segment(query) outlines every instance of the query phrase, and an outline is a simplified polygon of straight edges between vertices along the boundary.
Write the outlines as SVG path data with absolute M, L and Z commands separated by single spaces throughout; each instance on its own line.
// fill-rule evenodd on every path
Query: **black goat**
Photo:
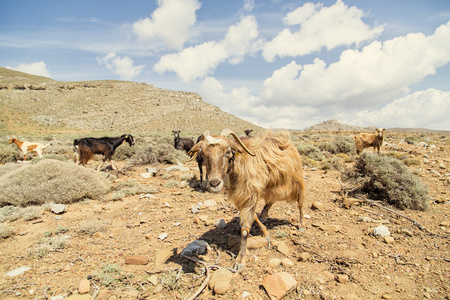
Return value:
M 178 150 L 184 150 L 186 153 L 189 152 L 194 145 L 194 141 L 190 138 L 181 138 L 179 134 L 180 134 L 181 131 L 171 131 L 174 135 L 174 148 Z M 200 155 L 196 157 L 196 159 L 200 173 L 200 179 L 202 185 L 203 183 L 203 168 L 202 170 L 203 162 L 203 157 Z M 201 136 L 199 136 L 197 140 L 197 142 L 199 142 L 201 138 Z
M 247 137 L 250 137 L 250 133 L 254 130 L 244 130 L 244 134 L 245 133 Z
M 193 142 L 192 138 L 181 138 L 179 134 L 182 131 L 172 131 L 174 135 L 174 148 L 178 150 L 184 150 L 186 153 L 190 151 L 194 144 L 194 140 Z
M 112 157 L 117 147 L 121 145 L 126 142 L 128 142 L 130 146 L 134 145 L 135 141 L 132 135 L 127 134 L 119 137 L 86 138 L 76 139 L 74 141 L 75 163 L 80 163 L 85 166 L 92 158 L 94 154 L 103 154 L 103 161 L 97 169 L 98 171 L 106 160 L 111 161 L 112 166 L 114 169 L 114 162 L 112 161 Z

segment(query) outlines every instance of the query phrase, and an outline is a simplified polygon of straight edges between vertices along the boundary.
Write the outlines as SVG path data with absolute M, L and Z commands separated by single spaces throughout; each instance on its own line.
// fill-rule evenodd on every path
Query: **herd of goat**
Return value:
M 299 210 L 299 231 L 305 230 L 304 212 L 305 194 L 301 157 L 287 131 L 269 131 L 250 137 L 251 130 L 245 130 L 245 136 L 240 136 L 228 129 L 224 129 L 220 135 L 211 135 L 209 131 L 205 131 L 195 142 L 192 138 L 180 138 L 180 131 L 174 131 L 174 148 L 186 151 L 192 160 L 196 159 L 200 172 L 200 181 L 211 193 L 218 193 L 223 190 L 226 177 L 229 181 L 227 194 L 229 199 L 240 212 L 241 234 L 241 247 L 234 266 L 236 270 L 244 269 L 247 246 L 247 240 L 253 223 L 256 222 L 262 234 L 270 244 L 270 237 L 267 229 L 262 222 L 267 218 L 269 210 L 274 203 L 282 200 L 296 203 Z M 134 137 L 128 133 L 119 137 L 83 138 L 74 140 L 75 163 L 85 165 L 92 159 L 94 154 L 103 154 L 103 160 L 98 169 L 108 160 L 114 165 L 112 158 L 117 147 L 125 143 L 131 146 L 135 144 Z M 354 137 L 357 153 L 360 154 L 364 148 L 371 147 L 379 153 L 383 140 L 384 129 L 379 128 L 376 134 L 362 133 Z M 36 152 L 39 157 L 43 155 L 42 151 L 48 146 L 39 143 L 25 142 L 12 137 L 8 143 L 15 143 L 23 153 L 25 160 L 27 152 Z M 260 200 L 264 200 L 265 204 L 258 218 L 256 210 L 257 205 Z M 206 170 L 205 184 L 203 184 L 203 164 Z

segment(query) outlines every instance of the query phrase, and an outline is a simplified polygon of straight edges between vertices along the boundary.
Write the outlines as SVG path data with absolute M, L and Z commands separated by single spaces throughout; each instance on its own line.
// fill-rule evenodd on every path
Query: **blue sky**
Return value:
M 97 1 L 29 1 L 1 0 L 0 21 L 0 66 L 64 81 L 115 79 L 151 83 L 158 87 L 199 93 L 205 101 L 217 106 L 225 111 L 266 128 L 280 128 L 301 129 L 331 119 L 354 125 L 384 127 L 415 127 L 450 130 L 450 0 L 336 0 L 332 1 L 236 0 L 225 1 L 221 0 Z

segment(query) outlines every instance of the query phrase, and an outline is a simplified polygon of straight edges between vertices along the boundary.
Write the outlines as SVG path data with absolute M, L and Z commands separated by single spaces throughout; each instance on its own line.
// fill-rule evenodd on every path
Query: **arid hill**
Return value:
M 0 68 L 0 115 L 1 125 L 0 130 L 6 134 L 11 134 L 68 131 L 100 132 L 106 134 L 114 134 L 126 132 L 143 134 L 156 133 L 169 133 L 173 130 L 181 130 L 184 134 L 197 135 L 207 128 L 213 132 L 228 128 L 243 134 L 244 129 L 252 129 L 256 131 L 261 128 L 223 111 L 218 108 L 203 101 L 198 94 L 191 92 L 174 91 L 158 88 L 150 84 L 110 80 L 61 82 L 46 78 Z

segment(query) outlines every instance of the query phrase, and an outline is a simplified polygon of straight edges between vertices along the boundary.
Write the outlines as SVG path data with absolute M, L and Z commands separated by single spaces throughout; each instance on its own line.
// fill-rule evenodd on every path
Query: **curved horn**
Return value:
M 252 156 L 255 156 L 243 143 L 237 134 L 232 131 L 233 130 L 227 129 L 223 129 L 221 133 L 221 136 L 224 136 L 231 135 L 248 154 Z
M 194 160 L 194 158 L 195 160 L 198 154 L 198 152 L 193 152 L 192 155 L 186 162 L 190 162 Z

